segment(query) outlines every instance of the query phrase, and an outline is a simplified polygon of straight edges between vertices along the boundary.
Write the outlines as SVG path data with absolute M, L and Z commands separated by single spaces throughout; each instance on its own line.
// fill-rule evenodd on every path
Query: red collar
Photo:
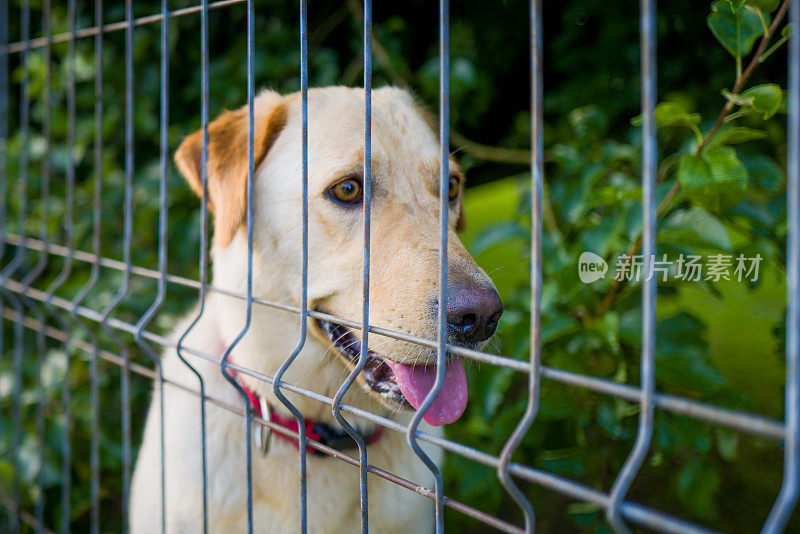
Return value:
M 341 427 L 304 419 L 306 436 L 309 439 L 338 450 L 349 449 L 358 447 L 354 439 Z M 265 418 L 261 406 L 261 399 L 255 392 L 248 388 L 237 372 L 231 368 L 231 372 L 236 379 L 248 398 L 248 402 L 254 414 L 261 418 Z M 296 434 L 299 429 L 297 420 L 293 417 L 285 418 L 268 406 L 267 420 Z M 373 444 L 380 440 L 385 429 L 381 426 L 377 426 L 371 434 L 363 437 L 368 445 Z M 291 443 L 295 448 L 299 448 L 298 440 L 288 434 L 284 433 L 279 429 L 272 427 L 273 433 L 282 439 Z M 319 455 L 326 455 L 321 451 L 308 444 L 305 451 Z

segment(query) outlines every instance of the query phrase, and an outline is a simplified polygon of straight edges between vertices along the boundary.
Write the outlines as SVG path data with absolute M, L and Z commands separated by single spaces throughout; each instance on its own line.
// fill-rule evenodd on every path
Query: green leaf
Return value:
M 503 401 L 506 397 L 506 393 L 513 382 L 514 374 L 510 369 L 498 369 L 492 375 L 488 382 L 489 387 L 483 401 L 483 411 L 486 418 L 491 419 L 497 413 L 497 409 L 501 406 Z
M 754 11 L 738 6 L 727 0 L 717 0 L 711 4 L 712 13 L 707 17 L 707 24 L 713 34 L 732 56 L 739 57 L 749 54 L 756 39 L 763 34 L 763 27 L 760 17 Z
M 749 106 L 761 113 L 765 120 L 770 118 L 779 110 L 783 94 L 781 87 L 775 84 L 761 84 L 753 87 L 743 92 L 741 96 L 749 99 Z
M 657 369 L 656 376 L 659 383 L 668 388 L 679 388 L 684 391 L 693 391 L 698 393 L 709 394 L 721 390 L 726 384 L 725 378 L 709 359 L 706 351 L 695 346 L 684 346 L 681 350 L 673 354 L 660 354 L 656 355 Z
M 660 226 L 658 237 L 659 243 L 668 243 L 680 247 L 690 247 L 715 248 L 725 250 L 731 250 L 731 242 L 727 231 L 722 223 L 710 213 L 698 207 L 693 207 L 688 209 L 676 211 L 665 220 Z
M 615 312 L 607 312 L 599 321 L 595 321 L 592 325 L 591 328 L 607 345 L 613 353 L 618 353 L 620 348 L 619 343 L 619 315 Z
M 600 139 L 606 134 L 608 127 L 608 118 L 600 107 L 593 105 L 589 105 L 573 109 L 569 115 L 569 120 L 574 130 L 580 138 L 591 139 Z
M 761 187 L 776 194 L 781 189 L 784 178 L 784 173 L 782 168 L 772 159 L 762 154 L 755 154 L 740 158 L 747 169 L 750 181 L 754 186 Z
M 733 206 L 741 200 L 747 187 L 748 177 L 747 170 L 731 147 L 719 146 L 706 150 L 699 155 L 687 154 L 682 157 L 679 164 L 678 176 L 686 194 L 692 199 L 713 212 L 718 212 Z
M 681 104 L 677 102 L 661 102 L 656 107 L 654 113 L 656 124 L 661 127 L 672 126 L 681 126 L 696 125 L 700 123 L 702 117 L 697 113 L 691 113 Z M 643 122 L 641 114 L 630 121 L 635 126 L 641 126 Z
M 599 407 L 597 415 L 597 421 L 606 431 L 610 436 L 616 439 L 624 438 L 628 436 L 629 432 L 622 427 L 615 414 L 612 405 L 604 401 Z
M 761 139 L 766 137 L 766 133 L 762 131 L 744 127 L 730 126 L 723 126 L 707 144 L 707 148 L 728 144 L 734 144 L 741 143 L 756 139 Z
M 570 518 L 582 531 L 591 532 L 597 534 L 597 530 L 589 530 L 592 526 L 597 524 L 601 508 L 596 503 L 574 503 L 567 506 L 567 514 L 569 514 Z
M 763 13 L 770 13 L 775 10 L 778 6 L 780 0 L 746 0 L 745 5 L 758 9 Z
M 662 102 L 657 105 L 654 113 L 656 121 L 659 126 L 665 126 L 683 124 L 699 124 L 701 119 L 700 113 L 690 113 L 680 104 L 673 102 Z
M 716 513 L 716 501 L 715 497 L 719 489 L 721 482 L 719 473 L 699 459 L 695 459 L 680 470 L 677 477 L 677 487 L 679 496 L 683 504 L 699 517 L 707 517 Z
M 527 238 L 528 234 L 525 228 L 516 222 L 507 221 L 486 227 L 483 231 L 477 235 L 472 244 L 471 250 L 474 255 L 478 255 L 492 247 L 508 241 L 515 238 Z
M 13 484 L 15 470 L 14 465 L 10 460 L 0 460 L 0 488 L 11 488 L 12 482 Z
M 716 435 L 717 449 L 721 457 L 725 460 L 730 462 L 736 460 L 738 454 L 739 440 L 739 436 L 737 433 L 727 429 L 721 428 L 717 428 Z
M 542 325 L 541 332 L 542 342 L 547 343 L 559 338 L 573 333 L 579 330 L 577 322 L 571 317 L 560 315 L 558 315 L 550 321 Z

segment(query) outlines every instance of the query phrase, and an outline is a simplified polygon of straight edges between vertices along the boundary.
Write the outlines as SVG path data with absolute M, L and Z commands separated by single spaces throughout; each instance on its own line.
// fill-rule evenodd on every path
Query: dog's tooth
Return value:
M 368 351 L 366 367 L 362 372 L 362 386 L 365 391 L 372 391 L 391 402 L 408 407 L 408 403 L 396 383 L 391 369 L 382 358 L 372 351 Z M 359 358 L 361 351 L 361 341 L 348 329 L 342 326 L 328 321 L 318 320 L 319 327 L 341 354 L 353 361 Z

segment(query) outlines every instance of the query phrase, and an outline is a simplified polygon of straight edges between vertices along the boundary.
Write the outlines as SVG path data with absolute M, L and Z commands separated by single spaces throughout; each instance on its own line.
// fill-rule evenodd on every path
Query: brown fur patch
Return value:
M 215 240 L 223 247 L 228 245 L 245 220 L 247 196 L 248 149 L 248 108 L 245 106 L 234 111 L 225 111 L 208 126 L 207 167 L 208 205 L 215 217 Z M 257 169 L 287 121 L 288 112 L 284 103 L 280 101 L 265 113 L 256 111 L 254 118 L 254 129 L 255 135 L 253 149 L 254 169 Z M 202 197 L 203 189 L 201 175 L 202 129 L 186 137 L 176 152 L 175 160 L 179 169 L 197 195 Z

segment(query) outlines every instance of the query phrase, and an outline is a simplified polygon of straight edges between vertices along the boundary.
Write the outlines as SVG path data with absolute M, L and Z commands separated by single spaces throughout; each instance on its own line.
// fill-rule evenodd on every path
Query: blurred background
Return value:
M 779 419 L 783 417 L 785 282 L 785 96 L 787 58 L 780 25 L 742 89 L 762 87 L 729 110 L 734 117 L 710 139 L 704 139 L 727 102 L 726 97 L 775 15 L 779 1 L 744 2 L 673 0 L 658 5 L 658 81 L 662 113 L 659 118 L 659 254 L 762 255 L 758 281 L 659 282 L 657 360 L 657 390 Z M 544 365 L 638 385 L 641 313 L 639 284 L 614 284 L 611 276 L 588 286 L 577 279 L 578 255 L 589 250 L 605 258 L 613 274 L 616 258 L 630 249 L 641 234 L 639 104 L 638 4 L 629 0 L 544 2 L 544 142 L 545 154 L 543 352 Z M 467 175 L 465 244 L 495 281 L 507 309 L 490 351 L 525 360 L 529 351 L 530 132 L 529 32 L 527 2 L 464 0 L 451 3 L 451 146 Z M 726 532 L 758 531 L 780 487 L 783 451 L 777 442 L 657 410 L 654 439 L 646 461 L 631 490 L 630 499 Z M 24 358 L 23 446 L 12 452 L 12 322 L 3 321 L 0 434 L 0 489 L 8 494 L 14 476 L 13 453 L 20 459 L 24 504 L 31 505 L 43 491 L 47 523 L 60 517 L 62 385 L 66 376 L 71 388 L 73 488 L 69 510 L 73 531 L 88 531 L 90 500 L 89 430 L 92 413 L 88 353 L 48 342 L 44 359 Z M 633 444 L 639 405 L 544 379 L 538 418 L 513 459 L 607 492 Z M 42 217 L 41 173 L 46 156 L 52 171 L 47 231 L 53 243 L 65 244 L 67 42 L 52 45 L 52 144 L 48 152 L 43 137 L 45 60 L 41 47 L 30 52 L 31 139 L 28 193 L 31 218 L 19 229 L 19 110 L 20 54 L 11 54 L 11 107 L 6 232 L 39 236 Z M 135 28 L 135 148 L 133 264 L 157 268 L 160 25 L 156 22 Z M 374 84 L 407 86 L 432 110 L 438 109 L 438 10 L 434 2 L 411 0 L 374 5 Z M 121 260 L 124 149 L 124 31 L 114 31 L 104 36 L 102 255 Z M 526 375 L 475 363 L 469 371 L 471 398 L 466 415 L 445 430 L 449 438 L 497 455 L 525 410 Z M 312 86 L 362 84 L 361 4 L 358 0 L 309 2 L 309 78 Z M 256 85 L 288 93 L 299 89 L 298 8 L 293 2 L 256 1 Z M 238 3 L 210 11 L 210 117 L 246 102 L 246 6 Z M 184 136 L 200 127 L 200 15 L 195 13 L 170 21 L 169 145 L 173 151 Z M 76 41 L 76 200 L 74 244 L 81 250 L 91 251 L 94 129 L 94 39 Z M 121 531 L 120 367 L 100 363 L 102 531 Z M 169 273 L 198 279 L 199 203 L 172 165 L 169 178 Z M 446 495 L 520 525 L 521 513 L 499 486 L 494 470 L 451 454 L 444 465 Z M 539 532 L 609 532 L 601 510 L 536 486 L 522 486 L 535 505 Z M 166 301 L 148 329 L 164 334 L 196 301 L 197 291 L 169 284 Z M 155 281 L 134 275 L 129 293 L 113 315 L 135 323 L 156 297 Z M 152 385 L 150 379 L 131 375 L 134 444 L 139 441 Z M 122 273 L 105 269 L 83 304 L 100 311 L 119 289 Z M 57 294 L 73 298 L 89 278 L 89 265 L 78 261 Z M 150 360 L 125 335 L 114 341 L 98 331 L 103 346 L 116 353 L 124 342 L 133 361 L 152 368 Z M 484 532 L 486 527 L 449 509 L 445 521 L 449 532 Z M 714 183 L 705 183 L 686 169 L 700 144 Z M 51 14 L 54 34 L 68 31 L 65 2 L 54 2 Z M 47 288 L 64 264 L 54 255 L 33 287 Z M 34 419 L 40 398 L 44 406 L 46 447 L 41 455 Z M 95 26 L 93 2 L 78 2 L 78 28 Z M 104 24 L 124 20 L 124 3 L 105 1 Z M 11 1 L 10 43 L 20 40 L 19 5 Z M 158 13 L 160 2 L 135 1 L 135 17 Z M 30 35 L 41 36 L 41 3 L 33 1 Z M 734 44 L 721 30 L 731 21 L 745 29 Z M 25 331 L 25 351 L 35 354 L 35 332 Z M 36 262 L 39 252 L 28 251 L 24 271 Z M 195 1 L 171 2 L 171 9 L 195 5 Z

